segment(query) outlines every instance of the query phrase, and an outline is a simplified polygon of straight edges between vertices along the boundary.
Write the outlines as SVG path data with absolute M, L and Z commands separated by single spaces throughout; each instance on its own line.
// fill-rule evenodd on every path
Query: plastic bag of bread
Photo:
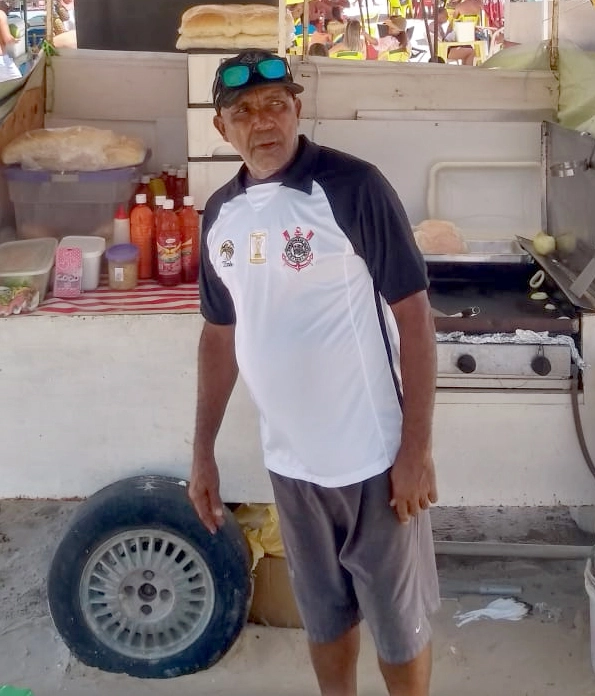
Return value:
M 112 131 L 83 126 L 65 128 L 41 129 L 29 131 L 12 140 L 2 151 L 2 162 L 6 165 L 20 164 L 24 169 L 41 169 L 55 171 L 95 171 L 140 165 L 145 160 L 146 150 L 144 143 L 139 139 L 119 134 Z
M 227 5 L 201 5 L 192 7 L 185 11 L 181 18 L 178 41 L 175 46 L 180 50 L 186 50 L 190 48 L 218 48 L 222 49 L 235 48 L 276 48 L 279 40 L 278 31 L 279 12 L 277 7 L 258 4 L 243 5 L 239 4 L 229 4 Z M 286 15 L 286 40 L 288 47 L 292 42 L 293 21 L 291 15 L 287 10 Z
M 430 219 L 423 221 L 418 225 L 413 228 L 414 237 L 418 247 L 423 254 L 463 254 L 468 252 L 467 244 L 461 234 L 453 223 L 447 221 Z

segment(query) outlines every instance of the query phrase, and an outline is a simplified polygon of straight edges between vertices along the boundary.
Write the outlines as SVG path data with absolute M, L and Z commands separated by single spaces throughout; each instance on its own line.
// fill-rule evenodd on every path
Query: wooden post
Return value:
M 549 44 L 550 64 L 550 69 L 557 74 L 559 67 L 559 0 L 553 0 L 552 7 L 551 30 L 551 35 Z
M 279 55 L 284 57 L 287 53 L 286 36 L 287 32 L 286 21 L 286 15 L 287 9 L 285 0 L 278 0 L 278 51 Z
M 303 35 L 302 56 L 303 60 L 308 55 L 309 39 L 309 0 L 304 0 L 303 25 Z

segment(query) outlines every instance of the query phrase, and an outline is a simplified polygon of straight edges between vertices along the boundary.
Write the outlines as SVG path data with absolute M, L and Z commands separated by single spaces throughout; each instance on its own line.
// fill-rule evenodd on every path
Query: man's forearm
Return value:
M 403 393 L 403 418 L 401 447 L 410 450 L 427 450 L 431 445 L 432 425 L 435 397 L 436 375 L 436 358 L 435 327 L 429 302 L 423 299 L 416 299 L 417 306 L 413 305 L 407 307 L 395 305 L 393 309 L 398 323 L 400 338 L 400 359 Z
M 213 456 L 216 437 L 222 422 L 226 407 L 237 379 L 238 370 L 235 357 L 234 328 L 205 324 L 199 343 L 198 358 L 198 378 L 196 424 L 194 447 L 194 462 L 204 457 Z

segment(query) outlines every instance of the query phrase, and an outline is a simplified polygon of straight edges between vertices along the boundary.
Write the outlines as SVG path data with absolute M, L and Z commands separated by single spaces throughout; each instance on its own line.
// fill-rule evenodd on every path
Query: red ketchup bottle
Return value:
M 178 213 L 181 235 L 182 244 L 181 248 L 182 260 L 182 279 L 184 283 L 195 283 L 198 277 L 199 245 L 199 215 L 194 206 L 194 200 L 192 196 L 184 196 L 183 201 L 183 207 Z
M 180 211 L 184 204 L 183 202 L 184 198 L 187 194 L 187 171 L 184 169 L 179 169 L 176 174 L 174 196 L 174 211 Z
M 166 286 L 178 285 L 182 280 L 181 245 L 181 236 L 178 218 L 173 209 L 173 200 L 167 199 L 160 217 L 160 223 L 156 231 L 157 267 L 157 279 L 160 284 Z
M 147 204 L 147 197 L 145 193 L 136 194 L 136 204 L 130 214 L 130 242 L 139 248 L 138 277 L 141 279 L 150 279 L 153 274 L 154 223 L 153 217 L 153 212 Z

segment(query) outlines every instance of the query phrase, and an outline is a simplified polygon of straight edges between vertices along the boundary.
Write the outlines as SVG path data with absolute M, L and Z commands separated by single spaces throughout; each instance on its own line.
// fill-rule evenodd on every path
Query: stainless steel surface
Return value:
M 538 254 L 533 250 L 533 246 L 531 240 L 519 237 L 519 244 L 528 251 L 541 268 L 546 272 L 566 297 L 570 303 L 583 310 L 591 312 L 595 312 L 595 296 L 588 288 L 580 298 L 575 293 L 571 291 L 571 286 L 580 274 L 572 272 L 557 256 L 545 256 Z
M 587 160 L 572 160 L 549 165 L 549 171 L 552 176 L 564 178 L 565 177 L 573 177 L 579 173 L 584 172 L 589 168 L 589 164 Z
M 595 255 L 588 263 L 570 287 L 570 291 L 580 298 L 584 295 L 589 287 L 595 279 Z
M 501 378 L 518 377 L 553 380 L 558 379 L 566 379 L 570 376 L 571 358 L 570 348 L 565 345 L 515 344 L 480 344 L 449 342 L 437 344 L 438 366 L 438 376 L 461 376 L 468 377 L 497 376 Z M 549 361 L 551 368 L 547 375 L 536 374 L 531 362 L 537 357 L 544 357 Z M 458 367 L 459 360 L 468 356 L 474 360 L 476 367 L 472 372 L 465 372 Z
M 424 254 L 425 262 L 440 263 L 464 263 L 515 264 L 531 263 L 531 256 L 521 246 L 516 239 L 504 239 L 502 240 L 467 240 L 468 253 L 462 254 Z
M 543 123 L 545 142 L 545 188 L 547 211 L 547 232 L 556 237 L 572 234 L 584 251 L 585 257 L 583 267 L 595 253 L 595 170 L 591 165 L 584 170 L 576 172 L 574 176 L 552 176 L 551 167 L 568 162 L 592 162 L 595 145 L 595 139 L 588 134 L 568 129 L 553 123 Z

